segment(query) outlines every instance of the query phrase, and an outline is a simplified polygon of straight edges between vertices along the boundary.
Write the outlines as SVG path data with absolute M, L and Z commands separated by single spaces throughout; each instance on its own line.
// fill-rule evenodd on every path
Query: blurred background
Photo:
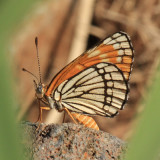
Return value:
M 12 67 L 16 78 L 15 77 L 16 84 L 15 89 L 19 105 L 17 107 L 17 120 L 27 120 L 33 122 L 37 121 L 39 113 L 39 109 L 38 104 L 35 98 L 35 92 L 33 82 L 33 77 L 21 71 L 23 67 L 38 76 L 38 70 L 36 52 L 34 40 L 37 35 L 39 39 L 39 53 L 42 76 L 42 80 L 44 84 L 49 84 L 55 74 L 59 71 L 68 63 L 87 49 L 96 44 L 100 40 L 118 31 L 124 31 L 130 36 L 135 51 L 135 55 L 130 82 L 130 88 L 129 99 L 124 110 L 120 111 L 120 114 L 114 118 L 94 117 L 101 130 L 106 131 L 124 140 L 128 140 L 131 136 L 133 132 L 133 127 L 136 123 L 137 118 L 141 115 L 145 107 L 141 102 L 145 98 L 148 93 L 146 88 L 152 84 L 154 74 L 158 65 L 160 46 L 160 0 L 150 0 L 142 1 L 134 0 L 130 1 L 124 0 L 75 0 L 47 0 L 36 2 L 30 11 L 26 15 L 12 34 L 11 45 L 9 52 L 13 59 Z M 43 119 L 44 123 L 50 111 L 44 111 Z M 65 122 L 72 122 L 66 113 Z

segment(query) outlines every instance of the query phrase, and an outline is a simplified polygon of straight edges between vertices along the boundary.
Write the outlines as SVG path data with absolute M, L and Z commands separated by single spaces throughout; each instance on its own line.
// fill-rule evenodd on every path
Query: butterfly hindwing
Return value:
M 117 109 L 122 109 L 127 99 L 128 87 L 127 83 L 124 77 L 122 72 L 116 65 L 108 63 L 98 63 L 87 68 L 60 84 L 54 92 L 53 97 L 56 101 L 60 101 L 57 103 L 61 103 L 63 107 L 65 107 L 74 112 L 85 114 L 94 115 L 98 115 L 111 117 L 117 114 Z

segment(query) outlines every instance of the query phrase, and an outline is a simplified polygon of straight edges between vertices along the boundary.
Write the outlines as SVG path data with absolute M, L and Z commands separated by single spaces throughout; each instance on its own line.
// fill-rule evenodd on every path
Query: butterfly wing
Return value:
M 128 91 L 129 91 L 127 81 L 126 81 L 122 71 L 115 65 L 114 64 L 102 62 L 91 66 L 87 68 L 63 82 L 57 87 L 52 96 L 55 101 L 62 106 L 67 108 L 72 111 L 75 112 L 83 114 L 96 115 L 111 117 L 115 116 L 118 112 L 117 110 L 119 109 L 123 109 L 123 107 L 127 99 Z
M 93 118 L 86 115 L 84 115 L 77 113 L 72 112 L 71 114 L 78 122 L 86 127 L 93 128 L 91 129 L 99 130 L 99 128 L 97 124 Z
M 113 85 L 113 81 L 111 81 L 104 87 L 105 91 L 101 88 L 96 88 L 93 83 L 89 85 L 95 89 L 91 91 L 95 93 L 91 94 L 84 94 L 83 101 L 81 96 L 76 93 L 71 94 L 71 89 L 68 93 L 68 102 L 63 102 L 63 105 L 72 111 L 79 112 L 77 113 L 73 113 L 75 118 L 79 121 L 85 125 L 89 127 L 92 122 L 88 125 L 87 122 L 82 122 L 84 118 L 79 117 L 79 114 L 80 113 L 85 113 L 94 115 L 95 114 L 106 116 L 113 116 L 117 114 L 117 109 L 122 109 L 127 99 L 128 87 L 128 80 L 129 80 L 132 67 L 133 59 L 133 48 L 129 37 L 126 33 L 122 32 L 118 32 L 106 38 L 97 45 L 84 53 L 77 58 L 60 71 L 52 80 L 48 87 L 47 92 L 44 94 L 47 96 L 53 95 L 53 93 L 56 93 L 57 86 L 60 91 L 62 88 L 58 87 L 60 85 L 66 83 L 65 86 L 69 85 L 68 89 L 72 87 L 72 85 L 69 79 L 74 76 L 79 77 L 80 72 L 91 66 L 100 63 L 104 62 L 113 64 L 113 68 L 118 69 L 118 74 L 114 75 L 112 78 L 114 81 L 114 87 L 111 87 Z M 120 78 L 121 77 L 120 81 L 116 80 L 116 75 Z M 93 97 L 99 97 L 98 100 L 96 99 L 93 100 Z M 103 95 L 107 90 L 109 94 Z M 76 87 L 83 89 L 85 85 L 82 87 Z M 84 116 L 87 120 L 89 118 L 84 115 Z M 75 101 L 77 97 L 78 101 Z M 109 76 L 112 71 L 111 69 Z M 125 88 L 120 88 L 123 86 Z M 71 99 L 71 97 L 74 98 L 75 99 Z M 64 94 L 63 97 L 65 99 Z M 79 118 L 77 119 L 77 115 Z M 108 89 L 105 88 L 109 87 Z M 106 80 L 103 81 L 106 82 Z
M 126 33 L 122 32 L 118 32 L 108 37 L 102 41 L 97 45 L 91 49 L 87 51 L 81 55 L 69 64 L 58 73 L 52 80 L 48 87 L 46 94 L 46 96 L 50 96 L 57 87 L 64 81 L 75 75 L 81 71 L 95 64 L 102 63 L 100 62 L 105 62 L 114 64 L 122 71 L 126 81 L 128 81 L 130 76 L 132 64 L 133 62 L 133 50 L 131 42 L 129 37 Z

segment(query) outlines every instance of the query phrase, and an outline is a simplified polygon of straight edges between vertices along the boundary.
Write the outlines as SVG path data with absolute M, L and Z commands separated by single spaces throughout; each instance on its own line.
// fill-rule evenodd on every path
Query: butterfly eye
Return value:
M 36 91 L 39 95 L 40 94 L 42 93 L 42 89 L 43 89 L 42 85 L 38 85 Z

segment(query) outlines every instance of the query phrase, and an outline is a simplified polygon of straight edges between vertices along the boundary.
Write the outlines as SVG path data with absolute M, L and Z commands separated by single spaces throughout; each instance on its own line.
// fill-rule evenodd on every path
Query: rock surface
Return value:
M 77 125 L 70 123 L 65 123 L 61 125 L 54 125 L 56 124 L 49 125 L 41 124 L 38 130 L 36 124 L 26 122 L 21 125 L 23 131 L 22 142 L 25 147 L 25 159 L 43 160 L 54 159 L 60 160 L 63 159 L 74 159 L 78 160 L 79 159 L 83 160 L 88 159 L 98 159 L 103 160 L 122 159 L 123 153 L 126 149 L 126 143 L 119 139 L 105 132 L 93 130 L 94 129 L 86 128 L 81 125 Z

